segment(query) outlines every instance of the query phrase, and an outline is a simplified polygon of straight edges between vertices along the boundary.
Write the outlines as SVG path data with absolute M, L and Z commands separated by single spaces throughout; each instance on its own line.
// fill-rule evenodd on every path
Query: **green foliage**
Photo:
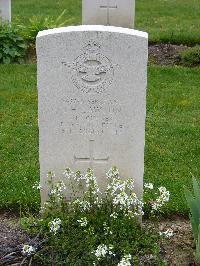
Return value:
M 187 190 L 185 191 L 186 201 L 187 199 L 188 206 L 190 209 L 190 219 L 192 227 L 193 234 L 196 242 L 196 258 L 199 264 L 200 262 L 200 184 L 194 177 L 192 178 L 193 184 L 193 193 L 192 193 Z
M 196 46 L 191 48 L 190 48 L 184 51 L 180 54 L 181 61 L 184 65 L 189 66 L 197 66 L 199 65 L 200 67 L 200 46 Z
M 26 40 L 31 42 L 34 43 L 37 35 L 39 31 L 45 30 L 53 28 L 61 27 L 67 25 L 67 20 L 64 20 L 64 15 L 66 11 L 65 9 L 57 18 L 49 17 L 50 16 L 44 17 L 40 17 L 34 16 L 29 19 L 27 23 L 27 24 L 18 25 L 18 26 L 20 29 L 22 35 Z
M 105 179 L 108 183 L 106 191 L 103 197 L 99 190 L 98 184 L 91 168 L 84 175 L 79 172 L 73 173 L 70 169 L 66 169 L 63 180 L 55 183 L 55 180 L 59 180 L 53 173 L 49 173 L 49 189 L 48 193 L 49 199 L 44 205 L 42 209 L 42 216 L 23 220 L 24 227 L 29 230 L 30 234 L 36 235 L 40 234 L 40 241 L 41 245 L 36 242 L 32 248 L 35 252 L 33 260 L 37 265 L 52 265 L 55 260 L 57 265 L 114 265 L 135 265 L 152 263 L 157 266 L 161 263 L 159 243 L 160 238 L 153 228 L 141 227 L 139 220 L 141 213 L 141 202 L 134 192 L 134 182 L 131 178 L 124 181 L 120 177 L 117 168 L 113 167 L 106 175 Z M 118 264 L 124 258 L 131 262 L 125 264 Z M 65 199 L 66 190 L 72 194 Z M 36 185 L 37 188 L 41 187 Z
M 15 28 L 10 26 L 10 25 L 4 23 L 0 23 L 0 63 L 6 64 L 15 63 L 22 63 L 25 55 L 27 46 L 23 38 L 19 35 L 19 31 Z

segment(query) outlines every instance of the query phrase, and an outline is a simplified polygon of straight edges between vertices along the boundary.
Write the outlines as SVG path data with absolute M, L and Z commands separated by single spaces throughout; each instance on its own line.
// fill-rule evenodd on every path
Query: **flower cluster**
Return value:
M 110 218 L 117 219 L 118 215 L 116 212 L 114 212 L 110 214 Z
M 93 205 L 100 205 L 101 201 L 100 195 L 101 193 L 97 183 L 97 180 L 92 169 L 89 168 L 86 173 L 87 174 L 83 174 L 79 171 L 78 170 L 75 174 L 70 168 L 67 168 L 64 172 L 64 177 L 68 180 L 69 184 L 68 184 L 72 191 L 73 191 L 74 195 L 77 194 L 73 203 L 77 206 L 79 205 L 83 212 L 91 207 L 91 201 Z M 82 194 L 83 192 L 82 200 L 80 200 L 81 189 L 82 187 Z M 75 187 L 77 187 L 77 191 L 75 191 Z
M 98 185 L 97 179 L 92 169 L 88 169 L 83 175 L 80 171 L 74 172 L 67 168 L 64 173 L 64 177 L 59 182 L 55 182 L 56 178 L 54 172 L 48 173 L 49 185 L 49 197 L 47 202 L 43 204 L 41 211 L 44 219 L 33 225 L 37 227 L 37 229 L 41 227 L 41 232 L 50 239 L 55 251 L 60 257 L 65 256 L 70 265 L 75 265 L 77 260 L 81 261 L 85 266 L 89 261 L 93 261 L 93 265 L 98 265 L 102 263 L 106 265 L 128 266 L 132 265 L 134 256 L 141 260 L 138 256 L 138 250 L 140 250 L 140 240 L 137 240 L 138 235 L 143 234 L 145 238 L 152 235 L 145 232 L 139 224 L 140 218 L 144 213 L 144 203 L 150 204 L 152 211 L 159 210 L 169 199 L 169 191 L 165 188 L 161 186 L 155 194 L 153 184 L 149 183 L 144 184 L 144 188 L 150 193 L 144 193 L 143 201 L 136 193 L 135 184 L 133 178 L 124 179 L 120 177 L 119 171 L 115 166 L 106 173 L 106 180 L 107 187 L 101 192 Z M 32 246 L 24 245 L 22 253 L 27 256 L 30 256 L 36 251 Z M 145 251 L 149 254 L 149 249 L 154 255 L 155 245 L 155 241 L 151 236 Z M 159 234 L 168 237 L 174 234 L 169 229 L 165 232 Z M 80 255 L 71 256 L 71 251 L 74 255 L 74 246 L 81 251 Z M 40 189 L 40 185 L 35 183 L 35 188 Z M 153 200 L 148 198 L 149 194 L 153 196 Z M 86 247 L 84 253 L 82 258 L 82 250 Z M 157 233 L 157 240 L 161 239 Z M 149 205 L 145 206 L 149 211 Z M 67 238 L 67 242 L 62 240 Z M 52 254 L 56 257 L 57 254 Z
M 41 184 L 39 182 L 35 182 L 33 186 L 32 187 L 32 188 L 37 190 L 41 190 L 42 188 Z
M 160 194 L 158 198 L 153 202 L 152 207 L 152 213 L 153 211 L 157 211 L 162 207 L 163 207 L 164 204 L 169 201 L 170 194 L 165 187 L 159 187 L 159 190 Z
M 152 190 L 154 187 L 152 183 L 145 183 L 144 186 L 144 188 Z
M 61 200 L 63 196 L 64 191 L 65 193 L 66 188 L 65 183 L 63 181 L 59 181 L 61 182 L 56 183 L 55 187 L 50 190 L 49 195 L 52 196 L 56 197 L 56 199 Z
M 110 213 L 110 218 L 116 219 L 120 211 L 124 215 L 130 218 L 141 216 L 144 214 L 143 209 L 144 205 L 142 201 L 138 197 L 135 193 L 134 179 L 130 178 L 123 180 L 120 176 L 119 171 L 116 167 L 112 167 L 106 174 L 107 180 L 107 187 L 105 191 L 105 195 L 107 200 L 109 200 L 112 205 L 112 213 Z M 98 185 L 97 180 L 92 169 L 88 169 L 86 173 L 83 175 L 80 171 L 74 172 L 68 167 L 64 172 L 64 176 L 69 183 L 67 186 L 70 187 L 71 185 L 71 191 L 73 191 L 71 206 L 75 208 L 79 208 L 83 212 L 88 211 L 92 208 L 101 207 L 104 201 L 102 199 L 102 194 L 100 190 Z M 167 191 L 165 187 L 159 187 L 159 194 L 158 198 L 153 201 L 152 206 L 152 212 L 160 210 L 165 203 L 169 201 L 169 191 Z M 62 181 L 55 184 L 50 191 L 49 195 L 57 199 L 57 202 L 62 201 L 61 200 L 66 189 L 66 184 Z M 153 183 L 147 183 L 143 186 L 150 191 L 154 189 Z M 50 174 L 52 179 L 56 176 L 52 173 Z
M 23 244 L 22 250 L 22 254 L 25 256 L 29 256 L 33 255 L 36 251 L 36 249 L 32 246 L 25 244 L 24 246 Z
M 69 168 L 64 171 L 65 183 L 61 181 L 53 185 L 48 195 L 54 200 L 54 202 L 58 203 L 65 199 L 66 183 L 67 181 L 67 186 L 72 194 L 71 195 L 70 208 L 74 209 L 74 212 L 78 208 L 82 212 L 90 211 L 91 209 L 100 208 L 105 201 L 110 202 L 111 206 L 110 210 L 113 211 L 109 214 L 111 218 L 116 219 L 120 214 L 130 218 L 140 217 L 140 216 L 144 215 L 144 204 L 142 200 L 137 196 L 135 192 L 135 188 L 134 179 L 130 178 L 126 179 L 121 178 L 117 167 L 113 167 L 106 173 L 107 181 L 107 187 L 105 191 L 104 197 L 103 194 L 100 190 L 98 185 L 97 180 L 92 169 L 88 169 L 86 173 L 82 174 L 80 171 L 74 172 Z M 159 187 L 159 194 L 155 200 L 151 201 L 151 212 L 159 211 L 164 204 L 169 201 L 170 192 L 164 187 Z M 153 190 L 154 188 L 153 183 L 145 183 L 144 188 L 148 190 Z M 55 177 L 55 173 L 51 172 L 47 175 L 52 181 Z
M 115 255 L 112 250 L 113 250 L 113 246 L 112 245 L 108 246 L 104 245 L 106 244 L 102 244 L 98 246 L 96 250 L 92 252 L 96 257 L 98 261 L 99 260 L 106 257 L 107 255 L 111 255 L 115 256 Z
M 86 173 L 87 174 L 83 174 L 79 171 L 78 170 L 75 174 L 70 168 L 67 168 L 63 173 L 65 178 L 69 180 L 72 180 L 78 183 L 82 183 L 81 182 L 85 183 L 86 188 L 90 188 L 91 189 L 97 193 L 99 192 L 98 183 L 97 185 L 96 176 L 95 178 L 93 170 L 89 168 Z
M 129 254 L 127 255 L 125 255 L 117 265 L 118 266 L 131 266 L 131 262 L 130 262 L 132 258 L 133 257 Z
M 169 191 L 167 191 L 165 187 L 159 187 L 160 195 L 160 201 L 164 202 L 168 202 L 169 201 L 169 197 L 170 195 Z
M 86 227 L 88 223 L 87 219 L 88 218 L 84 217 L 79 220 L 76 221 L 80 224 L 81 227 Z
M 113 178 L 118 178 L 119 176 L 119 169 L 117 167 L 113 167 L 111 168 L 110 168 L 108 172 L 107 171 L 106 176 L 108 179 Z
M 52 233 L 55 235 L 60 231 L 61 227 L 61 220 L 58 218 L 55 219 L 49 223 L 50 231 Z
M 72 203 L 72 206 L 77 207 L 79 208 L 81 212 L 85 212 L 90 210 L 91 206 L 90 202 L 86 200 L 75 199 Z
M 114 207 L 114 212 L 113 217 L 115 217 L 118 209 L 119 210 L 123 212 L 126 216 L 130 217 L 134 217 L 143 215 L 143 205 L 142 201 L 138 198 L 134 191 L 134 181 L 132 178 L 126 179 L 128 180 L 123 180 L 120 178 L 118 169 L 115 166 L 108 171 L 107 176 L 108 180 L 108 184 L 106 192 L 107 196 L 111 199 L 113 207 Z

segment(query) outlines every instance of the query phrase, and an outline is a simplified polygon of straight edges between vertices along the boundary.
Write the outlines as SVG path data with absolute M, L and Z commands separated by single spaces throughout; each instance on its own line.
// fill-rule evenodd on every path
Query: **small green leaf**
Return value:
M 3 57 L 3 63 L 6 64 L 10 64 L 11 62 L 11 61 L 10 57 Z

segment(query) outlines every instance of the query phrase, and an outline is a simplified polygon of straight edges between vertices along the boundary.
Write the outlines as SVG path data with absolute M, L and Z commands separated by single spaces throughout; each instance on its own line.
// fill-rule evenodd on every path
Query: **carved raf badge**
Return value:
M 114 67 L 108 58 L 104 55 L 99 52 L 101 48 L 99 44 L 93 41 L 90 41 L 85 48 L 85 52 L 76 58 L 74 62 L 70 63 L 62 62 L 62 64 L 70 68 L 71 72 L 71 78 L 74 85 L 84 93 L 101 93 L 112 83 L 114 74 Z

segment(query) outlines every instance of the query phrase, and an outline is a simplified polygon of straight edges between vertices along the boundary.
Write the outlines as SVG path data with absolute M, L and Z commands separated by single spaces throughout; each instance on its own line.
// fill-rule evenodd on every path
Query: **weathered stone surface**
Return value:
M 54 170 L 57 175 L 61 175 L 65 168 L 85 170 L 89 167 L 93 167 L 102 187 L 106 186 L 105 172 L 112 166 L 116 165 L 123 177 L 131 177 L 135 179 L 138 194 L 142 192 L 143 180 L 144 156 L 145 124 L 146 102 L 147 68 L 148 38 L 146 33 L 128 29 L 104 26 L 77 26 L 44 31 L 39 33 L 37 39 L 38 81 L 39 109 L 39 133 L 41 182 L 44 187 L 47 171 Z M 42 200 L 46 197 L 44 189 Z
M 11 0 L 0 0 L 0 20 L 11 22 Z
M 135 5 L 135 0 L 83 0 L 82 3 L 82 24 L 89 25 L 107 25 L 123 27 L 128 28 L 132 28 L 134 27 Z

